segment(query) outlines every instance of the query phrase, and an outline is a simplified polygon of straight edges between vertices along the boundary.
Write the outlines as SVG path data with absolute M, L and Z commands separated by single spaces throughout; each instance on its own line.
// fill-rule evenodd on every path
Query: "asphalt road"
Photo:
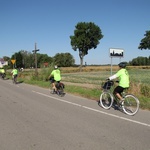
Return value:
M 119 111 L 113 109 L 107 110 L 102 109 L 96 102 L 91 100 L 68 94 L 65 95 L 65 97 L 60 97 L 57 95 L 53 95 L 49 93 L 48 89 L 38 87 L 22 83 L 16 85 L 12 84 L 11 80 L 0 80 L 0 150 L 150 150 L 150 112 L 145 110 L 141 110 L 134 116 L 128 116 Z

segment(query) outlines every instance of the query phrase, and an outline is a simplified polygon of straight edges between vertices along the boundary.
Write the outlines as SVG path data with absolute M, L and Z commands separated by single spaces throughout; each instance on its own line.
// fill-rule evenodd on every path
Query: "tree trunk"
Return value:
M 83 60 L 84 56 L 82 52 L 83 51 L 79 51 L 80 63 L 80 72 L 82 72 Z

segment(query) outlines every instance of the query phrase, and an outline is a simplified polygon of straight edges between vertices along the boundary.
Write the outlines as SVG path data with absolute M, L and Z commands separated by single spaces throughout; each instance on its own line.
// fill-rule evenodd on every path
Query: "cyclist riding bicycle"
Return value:
M 12 75 L 13 80 L 16 82 L 18 74 L 18 70 L 15 68 L 14 68 L 11 73 Z
M 109 77 L 108 80 L 112 80 L 118 78 L 119 78 L 119 85 L 114 89 L 113 94 L 120 100 L 120 104 L 123 100 L 123 99 L 121 95 L 121 93 L 125 90 L 123 89 L 129 88 L 129 81 L 130 83 L 129 79 L 129 75 L 127 70 L 126 69 L 126 62 L 122 62 L 118 64 L 119 67 L 119 71 L 115 74 Z
M 51 73 L 49 77 L 50 81 L 51 80 L 53 91 L 54 93 L 57 92 L 57 87 L 54 85 L 57 85 L 57 83 L 59 83 L 61 80 L 61 75 L 60 71 L 57 66 L 56 64 L 54 67 L 54 69 Z M 55 83 L 56 83 L 56 84 L 55 84 Z
M 4 68 L 0 68 L 0 75 L 4 80 L 5 75 L 6 77 L 5 69 Z

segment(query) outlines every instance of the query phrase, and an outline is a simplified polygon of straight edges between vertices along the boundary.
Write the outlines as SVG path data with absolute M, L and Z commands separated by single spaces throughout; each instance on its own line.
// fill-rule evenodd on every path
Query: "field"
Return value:
M 110 66 L 86 66 L 88 67 L 83 67 L 83 68 L 82 72 L 79 72 L 79 68 L 76 67 L 60 68 L 62 75 L 62 80 L 65 84 L 65 91 L 68 93 L 72 93 L 76 95 L 78 95 L 89 98 L 89 99 L 98 101 L 99 100 L 99 96 L 101 92 L 101 86 L 103 81 L 111 75 Z M 135 95 L 139 98 L 140 102 L 140 106 L 141 108 L 150 110 L 150 67 L 144 66 L 140 67 L 129 67 L 127 68 L 130 75 L 130 85 L 129 92 Z M 38 69 L 38 77 L 37 79 L 34 75 L 34 70 L 25 70 L 24 72 L 20 72 L 18 80 L 21 80 L 27 83 L 31 84 L 35 84 L 43 87 L 48 88 L 49 84 L 46 80 L 52 69 L 53 68 L 45 68 L 43 69 Z M 112 70 L 112 74 L 113 74 L 117 71 L 118 67 L 119 66 L 113 66 Z
M 83 72 L 66 73 L 62 73 L 62 81 L 67 83 L 68 82 L 74 83 L 74 84 L 89 88 L 95 88 L 100 89 L 103 81 L 111 75 L 110 67 L 106 66 L 102 66 L 100 67 L 85 67 Z M 133 95 L 134 94 L 138 96 L 141 96 L 141 86 L 150 88 L 150 69 L 144 68 L 146 67 L 141 68 L 133 67 L 128 67 L 128 71 L 130 76 L 130 86 L 131 86 L 130 91 Z M 117 71 L 118 67 L 116 66 L 115 65 L 112 69 L 112 74 L 113 74 Z M 62 72 L 65 72 L 72 69 L 68 68 L 70 69 L 65 68 Z M 148 89 L 146 92 L 149 93 Z M 145 88 L 144 90 L 146 90 Z

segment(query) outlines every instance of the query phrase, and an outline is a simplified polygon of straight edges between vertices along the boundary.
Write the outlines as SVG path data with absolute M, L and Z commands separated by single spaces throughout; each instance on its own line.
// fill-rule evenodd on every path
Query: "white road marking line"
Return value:
M 129 119 L 127 118 L 112 114 L 105 112 L 92 108 L 82 105 L 75 103 L 60 99 L 61 98 L 58 98 L 45 94 L 35 91 L 31 91 L 40 95 L 44 95 L 43 96 L 52 98 L 59 101 L 73 105 L 84 108 L 89 110 L 103 114 L 117 118 L 131 122 L 145 126 L 150 127 L 150 124 L 144 123 L 134 120 Z

